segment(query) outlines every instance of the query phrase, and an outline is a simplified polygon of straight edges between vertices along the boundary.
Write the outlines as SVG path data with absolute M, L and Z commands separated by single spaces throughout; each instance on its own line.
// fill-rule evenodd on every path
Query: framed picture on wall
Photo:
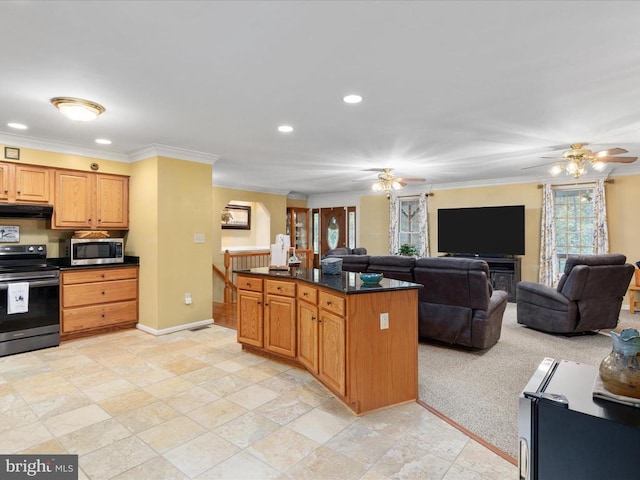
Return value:
M 250 230 L 251 222 L 251 207 L 249 206 L 236 205 L 228 204 L 223 210 L 221 216 L 221 225 L 222 229 L 237 229 Z

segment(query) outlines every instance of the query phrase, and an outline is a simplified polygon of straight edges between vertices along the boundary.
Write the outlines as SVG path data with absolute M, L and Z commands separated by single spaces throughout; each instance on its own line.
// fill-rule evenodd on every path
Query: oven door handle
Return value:
M 25 282 L 10 282 L 13 283 L 28 283 L 30 288 L 39 287 L 55 286 L 59 286 L 59 279 L 52 279 L 50 280 L 25 280 Z M 0 290 L 7 290 L 9 283 L 0 283 Z

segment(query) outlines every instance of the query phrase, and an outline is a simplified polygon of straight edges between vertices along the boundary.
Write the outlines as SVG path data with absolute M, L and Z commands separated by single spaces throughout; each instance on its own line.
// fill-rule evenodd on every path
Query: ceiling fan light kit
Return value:
M 567 175 L 570 175 L 577 179 L 581 176 L 587 174 L 587 165 L 596 172 L 602 172 L 606 169 L 607 163 L 631 163 L 636 161 L 638 157 L 618 157 L 612 156 L 623 153 L 628 153 L 627 150 L 618 147 L 598 152 L 593 152 L 589 149 L 583 148 L 584 143 L 571 144 L 571 149 L 564 152 L 562 155 L 549 171 L 552 176 L 556 176 L 565 171 Z M 537 166 L 524 168 L 535 168 Z

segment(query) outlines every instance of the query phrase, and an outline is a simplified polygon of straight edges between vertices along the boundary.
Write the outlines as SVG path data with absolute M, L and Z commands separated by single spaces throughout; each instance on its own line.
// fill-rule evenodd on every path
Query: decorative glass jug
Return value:
M 613 343 L 613 348 L 611 353 L 601 361 L 599 370 L 602 381 L 605 388 L 612 393 L 629 397 L 640 398 L 640 333 L 634 328 L 625 328 L 619 333 L 612 331 L 610 333 Z

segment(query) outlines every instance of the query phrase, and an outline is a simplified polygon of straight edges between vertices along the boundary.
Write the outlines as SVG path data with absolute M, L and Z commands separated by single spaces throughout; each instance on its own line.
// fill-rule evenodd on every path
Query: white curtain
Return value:
M 399 240 L 399 203 L 398 196 L 392 191 L 390 197 L 390 211 L 389 234 L 389 255 L 397 255 L 400 247 Z
M 419 224 L 420 228 L 419 239 L 419 257 L 426 257 L 430 256 L 429 241 L 428 214 L 428 196 L 425 194 L 421 194 L 419 198 Z
M 554 200 L 553 191 L 550 184 L 543 184 L 543 195 L 541 221 L 541 236 L 539 266 L 539 283 L 549 286 L 554 287 L 557 283 L 559 279 L 559 265 L 556 250 L 554 219 Z
M 605 195 L 604 180 L 600 179 L 596 183 L 594 190 L 593 206 L 594 210 L 594 254 L 604 254 L 609 253 L 608 228 L 607 224 L 606 207 Z

